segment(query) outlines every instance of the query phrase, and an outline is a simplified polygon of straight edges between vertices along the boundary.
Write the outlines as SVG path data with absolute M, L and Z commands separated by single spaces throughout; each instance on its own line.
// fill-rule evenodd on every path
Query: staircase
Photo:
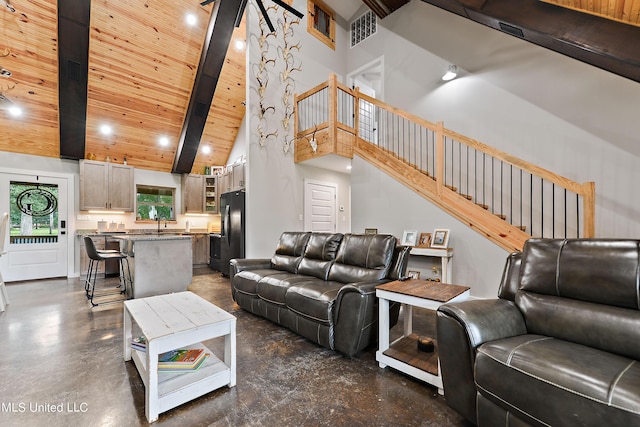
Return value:
M 337 82 L 336 76 L 332 75 L 329 80 L 295 97 L 295 161 L 299 162 L 326 155 L 336 155 L 351 158 L 356 154 L 508 251 L 521 250 L 525 241 L 531 237 L 560 238 L 594 237 L 595 184 L 591 182 L 580 184 L 502 152 L 444 127 L 443 122 L 433 123 L 388 105 Z

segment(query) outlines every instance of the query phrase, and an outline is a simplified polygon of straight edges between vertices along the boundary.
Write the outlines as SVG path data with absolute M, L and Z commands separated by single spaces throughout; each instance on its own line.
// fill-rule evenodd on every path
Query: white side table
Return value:
M 452 265 L 453 249 L 451 248 L 444 249 L 436 248 L 429 248 L 413 247 L 410 251 L 410 255 L 416 256 L 433 257 L 440 258 L 441 262 L 441 281 L 444 283 L 449 283 L 452 279 Z
M 440 372 L 439 360 L 437 356 L 437 343 L 435 353 L 425 353 L 417 350 L 417 338 L 412 333 L 412 306 L 435 310 L 444 303 L 461 301 L 468 298 L 470 288 L 456 285 L 412 279 L 412 280 L 390 282 L 376 287 L 376 295 L 379 299 L 379 348 L 375 355 L 380 368 L 391 367 L 437 387 L 440 395 L 444 394 L 442 379 Z M 400 302 L 404 311 L 403 322 L 403 335 L 392 343 L 389 342 L 389 301 Z M 425 366 L 432 364 L 430 359 L 435 359 L 436 366 L 435 373 L 428 372 Z
M 145 412 L 148 422 L 154 422 L 159 418 L 159 414 L 223 386 L 234 387 L 236 382 L 236 318 L 213 304 L 194 294 L 189 291 L 124 301 L 124 361 L 133 359 L 145 386 Z M 224 337 L 224 360 L 220 360 L 209 350 L 210 356 L 197 371 L 186 372 L 158 372 L 158 355 L 171 350 L 192 346 L 205 347 L 201 342 L 216 337 Z M 132 329 L 133 323 L 137 324 L 147 342 L 147 351 L 143 352 L 131 349 Z

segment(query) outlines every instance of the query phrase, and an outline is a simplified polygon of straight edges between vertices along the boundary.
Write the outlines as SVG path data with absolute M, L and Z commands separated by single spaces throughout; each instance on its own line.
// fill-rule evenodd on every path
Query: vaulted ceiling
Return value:
M 207 51 L 207 30 L 215 5 L 200 6 L 200 0 L 10 0 L 0 0 L 0 67 L 11 71 L 11 77 L 0 77 L 0 151 L 24 153 L 52 157 L 74 158 L 60 151 L 79 135 L 68 135 L 62 129 L 70 116 L 87 132 L 80 136 L 85 145 L 76 157 L 122 162 L 124 158 L 134 167 L 172 172 L 183 148 L 185 121 L 203 102 L 190 102 L 202 53 Z M 446 10 L 525 39 L 640 82 L 640 52 L 635 41 L 640 40 L 640 0 L 423 0 Z M 224 59 L 201 138 L 191 146 L 200 148 L 181 168 L 201 173 L 206 165 L 221 165 L 234 160 L 228 158 L 245 113 L 245 52 L 235 48 L 235 40 L 245 40 L 244 20 L 233 32 L 230 45 L 224 45 Z M 407 0 L 324 0 L 331 8 L 356 11 L 363 3 L 390 13 L 405 4 Z M 69 105 L 59 102 L 66 97 L 78 99 L 77 87 L 72 81 L 79 67 L 86 67 L 86 103 Z M 80 38 L 74 39 L 74 27 L 87 32 L 83 64 Z M 20 117 L 10 117 L 7 109 L 10 102 L 23 108 Z M 186 14 L 193 14 L 196 22 L 192 27 L 185 22 Z M 112 128 L 108 136 L 100 131 L 105 124 Z M 70 60 L 59 61 L 59 54 L 70 56 Z M 215 46 L 218 57 L 222 47 Z M 71 80 L 59 79 L 61 73 Z M 244 0 L 227 1 L 238 4 Z M 342 16 L 348 21 L 353 16 Z
M 155 0 L 108 0 L 76 1 L 70 12 L 58 8 L 58 0 L 15 0 L 10 4 L 16 11 L 0 8 L 0 55 L 3 50 L 9 55 L 0 59 L 0 66 L 13 72 L 10 78 L 0 78 L 1 90 L 15 104 L 23 108 L 20 118 L 0 113 L 0 150 L 60 158 L 60 120 L 65 112 L 59 105 L 60 91 L 66 90 L 64 81 L 58 86 L 59 68 L 58 53 L 65 40 L 58 40 L 58 24 L 65 31 L 74 26 L 82 26 L 81 3 L 89 6 L 86 114 L 86 136 L 83 154 L 85 158 L 109 159 L 120 164 L 126 156 L 128 163 L 137 167 L 161 171 L 171 171 L 181 135 L 213 5 L 200 6 L 199 1 Z M 226 163 L 245 112 L 245 52 L 230 42 L 218 82 L 192 169 L 201 173 L 205 165 L 222 165 Z M 232 41 L 245 39 L 244 21 L 234 32 Z M 74 57 L 73 47 L 82 43 L 72 38 L 64 52 Z M 74 64 L 83 66 L 82 62 L 72 59 L 64 73 L 74 75 Z M 187 14 L 192 14 L 196 24 L 190 26 L 185 22 Z M 105 124 L 111 127 L 111 134 L 105 135 L 100 131 Z M 202 147 L 210 147 L 209 154 L 203 152 Z

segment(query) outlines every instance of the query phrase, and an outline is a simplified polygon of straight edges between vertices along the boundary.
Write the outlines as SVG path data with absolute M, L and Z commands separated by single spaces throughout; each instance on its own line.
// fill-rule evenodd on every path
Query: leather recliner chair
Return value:
M 640 267 L 640 240 L 584 239 L 529 239 L 520 253 L 511 254 L 507 260 L 497 299 L 468 301 L 442 305 L 437 312 L 437 329 L 440 361 L 447 404 L 478 426 L 621 426 L 640 425 Z

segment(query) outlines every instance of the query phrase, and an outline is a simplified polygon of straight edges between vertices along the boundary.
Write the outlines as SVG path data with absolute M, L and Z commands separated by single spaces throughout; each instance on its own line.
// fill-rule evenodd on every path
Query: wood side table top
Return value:
M 376 286 L 376 289 L 432 300 L 444 303 L 469 290 L 470 287 L 443 283 L 439 282 L 416 279 L 410 279 L 403 281 L 399 280 Z

